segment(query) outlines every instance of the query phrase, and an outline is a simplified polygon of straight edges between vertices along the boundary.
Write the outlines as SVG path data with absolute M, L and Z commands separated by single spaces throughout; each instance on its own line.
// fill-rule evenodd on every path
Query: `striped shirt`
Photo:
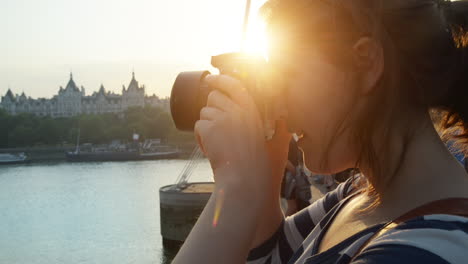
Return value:
M 383 227 L 385 223 L 372 226 L 353 235 L 324 252 L 318 253 L 318 248 L 325 232 L 337 213 L 352 196 L 353 186 L 351 178 L 321 199 L 292 216 L 286 218 L 272 237 L 250 252 L 247 260 L 247 264 L 274 263 L 284 263 L 295 264 L 299 263 L 312 264 L 350 263 L 353 257 L 365 242 Z M 379 264 L 396 263 L 400 264 L 413 263 L 468 263 L 468 218 L 458 216 L 438 214 L 421 216 L 399 224 L 394 228 L 373 239 L 353 260 L 352 264 Z

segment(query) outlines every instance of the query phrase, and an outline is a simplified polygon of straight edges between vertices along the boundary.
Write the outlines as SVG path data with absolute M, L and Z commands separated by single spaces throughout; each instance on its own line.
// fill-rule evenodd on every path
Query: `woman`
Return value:
M 271 35 L 270 62 L 286 76 L 285 96 L 288 109 L 288 130 L 300 134 L 299 147 L 303 150 L 306 168 L 316 173 L 331 174 L 350 168 L 358 168 L 361 174 L 338 187 L 333 193 L 291 217 L 284 219 L 278 201 L 281 178 L 287 155 L 289 136 L 283 123 L 279 123 L 273 140 L 264 143 L 261 120 L 253 100 L 238 81 L 226 76 L 210 77 L 209 84 L 214 88 L 196 126 L 196 135 L 213 168 L 216 184 L 215 191 L 187 240 L 176 257 L 174 263 L 241 263 L 247 261 L 251 263 L 464 263 L 468 256 L 468 219 L 450 212 L 434 215 L 416 214 L 415 218 L 405 220 L 383 233 L 379 231 L 386 224 L 401 218 L 405 213 L 431 202 L 452 197 L 468 198 L 468 178 L 464 170 L 451 155 L 440 139 L 430 119 L 428 109 L 439 108 L 448 112 L 444 124 L 446 128 L 461 129 L 457 140 L 466 144 L 468 137 L 468 51 L 462 38 L 467 21 L 468 6 L 466 1 L 450 2 L 428 0 L 271 0 L 264 7 Z

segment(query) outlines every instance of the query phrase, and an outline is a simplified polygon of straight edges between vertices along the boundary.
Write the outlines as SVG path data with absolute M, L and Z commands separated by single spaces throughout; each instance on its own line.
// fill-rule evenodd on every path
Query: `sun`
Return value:
M 260 55 L 265 58 L 267 58 L 267 54 L 268 46 L 266 32 L 266 25 L 263 19 L 259 16 L 258 12 L 260 7 L 267 1 L 265 0 L 261 0 L 259 1 L 253 1 L 252 6 L 250 13 L 249 22 L 246 35 L 245 41 L 242 48 L 244 52 L 251 54 Z

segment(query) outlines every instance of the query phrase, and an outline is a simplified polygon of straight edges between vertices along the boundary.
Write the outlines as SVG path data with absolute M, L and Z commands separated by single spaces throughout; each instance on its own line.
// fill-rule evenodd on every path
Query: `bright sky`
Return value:
M 9 87 L 17 94 L 24 92 L 33 98 L 44 97 L 48 98 L 56 94 L 60 86 L 66 86 L 71 69 L 76 84 L 85 87 L 87 96 L 98 89 L 102 82 L 108 91 L 121 93 L 122 85 L 128 86 L 133 68 L 140 84 L 145 84 L 148 94 L 156 94 L 163 97 L 169 96 L 173 82 L 180 71 L 212 69 L 210 65 L 210 56 L 226 52 L 239 50 L 245 4 L 245 0 L 73 0 L 0 0 L 0 95 L 4 95 Z M 252 0 L 252 14 L 250 28 L 250 43 L 260 43 L 257 39 L 259 24 L 256 20 L 256 12 L 265 0 Z

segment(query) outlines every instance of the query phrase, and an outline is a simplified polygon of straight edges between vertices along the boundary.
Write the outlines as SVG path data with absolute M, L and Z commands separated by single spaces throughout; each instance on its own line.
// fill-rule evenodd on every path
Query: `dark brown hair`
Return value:
M 278 35 L 275 40 L 281 44 L 281 34 L 286 41 L 301 42 L 306 44 L 333 36 L 336 42 L 343 44 L 333 51 L 327 50 L 332 62 L 341 65 L 346 61 L 346 49 L 350 49 L 355 40 L 363 36 L 369 36 L 379 41 L 383 49 L 385 61 L 385 70 L 372 97 L 372 102 L 354 123 L 354 141 L 359 149 L 359 155 L 356 167 L 365 164 L 370 166 L 372 174 L 367 176 L 371 185 L 368 192 L 380 195 L 399 168 L 395 168 L 391 173 L 386 173 L 389 169 L 385 163 L 385 155 L 388 145 L 376 146 L 372 141 L 373 135 L 378 131 L 388 138 L 391 134 L 393 121 L 401 120 L 402 109 L 418 109 L 423 110 L 440 109 L 447 113 L 442 119 L 442 127 L 447 131 L 456 130 L 456 134 L 450 133 L 466 148 L 468 143 L 468 39 L 466 31 L 468 27 L 468 1 L 421 0 L 271 0 L 263 6 L 262 13 L 266 18 L 273 35 Z M 402 162 L 406 151 L 406 146 L 412 135 L 409 131 L 400 158 Z M 337 128 L 329 144 L 330 147 L 333 140 L 344 128 Z M 384 140 L 387 145 L 390 140 Z

